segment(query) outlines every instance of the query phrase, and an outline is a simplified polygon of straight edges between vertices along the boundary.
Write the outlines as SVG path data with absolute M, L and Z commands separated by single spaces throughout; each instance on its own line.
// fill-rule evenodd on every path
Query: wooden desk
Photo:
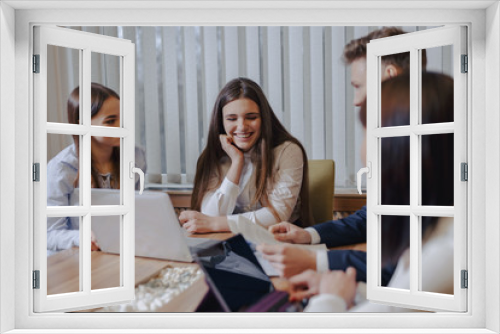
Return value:
M 47 294 L 55 294 L 79 291 L 79 248 L 73 248 L 68 250 L 62 251 L 47 258 L 47 266 L 48 270 L 47 281 Z M 91 281 L 91 290 L 120 286 L 120 270 L 119 255 L 97 251 L 91 252 L 91 268 L 92 272 Z M 136 285 L 141 284 L 148 281 L 159 273 L 163 269 L 169 266 L 177 267 L 188 266 L 198 266 L 194 263 L 185 263 L 141 257 L 135 257 L 135 279 Z
M 79 272 L 79 248 L 74 248 L 59 252 L 47 258 L 47 291 L 48 295 L 73 292 L 78 292 L 80 283 Z M 107 288 L 118 287 L 120 283 L 120 260 L 119 255 L 97 251 L 91 252 L 91 290 Z M 135 280 L 136 286 L 147 282 L 158 275 L 162 269 L 169 267 L 198 267 L 197 263 L 188 263 L 141 257 L 135 257 Z M 202 299 L 208 288 L 203 280 L 198 280 L 193 286 L 176 297 L 169 302 L 169 306 L 161 309 L 161 312 L 174 312 L 193 311 Z M 224 240 L 232 236 L 232 233 L 211 233 L 209 234 L 199 234 L 191 235 L 191 237 Z M 197 293 L 187 293 L 191 290 Z
M 48 294 L 55 294 L 79 291 L 79 248 L 67 249 L 47 258 L 48 275 L 47 276 L 47 284 Z M 120 267 L 118 255 L 96 251 L 91 253 L 92 280 L 91 289 L 97 289 L 115 287 L 119 286 L 120 278 L 119 273 Z M 198 266 L 194 263 L 186 263 L 148 258 L 135 257 L 135 279 L 136 285 L 142 284 L 157 276 L 163 268 L 170 267 Z M 208 288 L 203 280 L 198 280 L 195 284 L 172 300 L 167 307 L 161 309 L 161 312 L 188 312 L 193 311 L 198 303 L 200 302 Z M 210 238 L 220 240 L 224 240 L 232 236 L 232 233 L 211 233 L 209 234 L 200 234 L 192 235 L 192 237 Z M 289 291 L 289 285 L 286 279 L 273 276 L 272 281 L 276 289 L 284 291 Z M 366 251 L 366 244 L 359 244 L 355 245 L 339 247 L 334 249 L 349 249 Z

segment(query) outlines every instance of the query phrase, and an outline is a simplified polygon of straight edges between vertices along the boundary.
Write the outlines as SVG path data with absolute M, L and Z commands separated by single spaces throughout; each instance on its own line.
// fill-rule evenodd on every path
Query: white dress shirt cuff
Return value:
M 310 300 L 304 312 L 347 312 L 347 307 L 346 303 L 343 298 L 336 295 L 330 294 L 318 294 L 320 295 L 313 296 Z
M 318 244 L 321 242 L 321 238 L 319 234 L 316 229 L 315 229 L 311 227 L 308 227 L 304 229 L 310 234 L 311 238 L 311 244 Z
M 316 270 L 319 272 L 327 272 L 329 269 L 329 264 L 328 260 L 327 251 L 325 250 L 320 250 L 316 251 Z
M 239 215 L 228 215 L 227 218 L 227 222 L 230 229 L 231 233 L 235 234 L 240 233 L 238 226 L 238 223 Z

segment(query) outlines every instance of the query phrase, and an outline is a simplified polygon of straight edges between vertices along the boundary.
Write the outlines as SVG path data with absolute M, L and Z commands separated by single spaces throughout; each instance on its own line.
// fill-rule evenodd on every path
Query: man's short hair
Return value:
M 357 59 L 366 57 L 367 49 L 367 45 L 371 40 L 381 38 L 405 34 L 406 32 L 399 28 L 395 27 L 385 27 L 374 31 L 363 37 L 350 41 L 344 48 L 343 59 L 346 64 L 350 64 Z M 407 52 L 396 54 L 383 56 L 382 61 L 387 65 L 392 64 L 404 70 L 408 70 L 410 65 L 410 53 Z M 427 64 L 426 52 L 422 49 L 422 64 L 424 70 Z

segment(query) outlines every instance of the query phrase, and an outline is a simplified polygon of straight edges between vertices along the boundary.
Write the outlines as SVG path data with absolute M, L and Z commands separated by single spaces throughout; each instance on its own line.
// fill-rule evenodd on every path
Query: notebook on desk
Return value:
M 217 241 L 204 238 L 189 238 L 186 231 L 181 227 L 177 216 L 168 194 L 156 191 L 144 191 L 142 195 L 136 192 L 135 201 L 135 255 L 139 256 L 184 262 L 193 262 L 192 252 L 216 243 Z M 95 236 L 97 243 L 102 251 L 115 254 L 120 254 L 120 216 L 92 216 L 91 223 L 91 229 Z M 91 200 L 91 205 L 115 205 L 120 203 L 120 191 L 113 189 L 92 189 Z M 78 188 L 75 193 L 77 204 Z

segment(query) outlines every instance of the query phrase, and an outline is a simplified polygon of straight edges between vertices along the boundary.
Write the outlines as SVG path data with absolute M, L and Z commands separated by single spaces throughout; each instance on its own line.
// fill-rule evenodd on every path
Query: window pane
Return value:
M 117 287 L 121 286 L 120 277 L 121 232 L 121 216 L 91 216 L 91 229 L 94 237 L 95 243 L 102 251 L 93 251 L 91 259 L 92 274 L 91 279 L 91 287 L 93 290 L 106 288 Z
M 453 105 L 453 45 L 446 46 L 431 48 L 422 50 L 422 71 L 444 74 L 448 76 L 446 79 L 440 78 L 427 77 L 422 79 L 422 92 L 427 92 L 422 94 L 421 109 L 421 124 L 454 122 Z M 427 61 L 427 67 L 424 66 L 424 51 Z M 450 113 L 445 111 L 451 110 Z
M 409 289 L 409 273 L 410 259 L 408 250 L 410 246 L 410 221 L 409 216 L 381 216 L 381 257 L 382 268 L 380 281 L 382 286 L 386 286 L 390 279 L 395 277 L 393 273 L 396 269 L 396 265 L 400 265 L 404 267 L 398 268 L 398 274 L 397 285 L 391 287 L 403 289 Z
M 409 116 L 410 108 L 410 85 L 409 76 L 402 76 L 408 79 L 402 83 L 384 82 L 387 80 L 397 75 L 401 75 L 401 72 L 405 72 L 409 73 L 410 54 L 408 51 L 403 53 L 388 55 L 382 57 L 381 68 L 381 76 L 382 86 L 398 85 L 390 89 L 381 89 L 381 91 L 391 92 L 386 94 L 384 93 L 381 94 L 381 118 L 380 123 L 382 127 L 399 126 L 410 125 L 410 120 Z M 394 111 L 397 111 L 398 115 L 394 118 Z
M 422 272 L 421 291 L 450 294 L 454 294 L 453 280 L 454 258 L 454 249 L 453 218 L 427 217 L 421 217 L 422 253 L 421 252 L 422 266 Z
M 103 117 L 101 113 L 107 110 L 102 110 L 103 104 L 100 109 L 96 106 L 108 101 L 109 98 L 115 98 L 120 100 L 121 85 L 120 66 L 121 57 L 117 56 L 93 52 L 91 54 L 91 66 L 92 64 L 91 72 L 92 90 L 94 90 L 93 99 L 97 92 L 102 93 L 105 99 L 99 100 L 99 104 L 92 108 L 92 118 L 98 116 Z M 112 125 L 104 125 L 107 126 L 120 126 L 120 109 L 116 110 L 113 110 L 113 113 L 118 113 L 118 121 Z M 116 104 L 112 106 L 116 109 Z M 118 102 L 118 108 L 120 105 Z
M 116 191 L 96 191 L 93 189 L 91 203 L 93 205 L 121 205 L 120 190 L 121 170 L 120 147 L 121 139 L 117 137 L 103 137 L 91 136 L 91 143 L 92 166 L 91 171 L 91 184 L 92 188 L 108 189 L 116 189 Z
M 79 228 L 79 217 L 49 217 L 48 219 L 51 223 L 47 233 L 47 293 L 48 295 L 82 291 L 80 289 L 79 274 L 80 260 L 81 258 L 80 249 L 75 243 L 79 244 L 80 237 Z
M 381 205 L 409 205 L 410 188 L 409 167 L 410 141 L 408 136 L 401 137 L 381 138 L 381 192 L 382 196 L 381 201 Z
M 78 188 L 79 171 L 79 144 L 74 144 L 80 142 L 81 137 L 77 136 L 54 134 L 47 134 L 47 206 L 66 206 L 81 205 L 78 194 L 78 190 L 74 191 L 75 187 Z
M 47 45 L 47 121 L 59 123 L 81 124 L 81 118 L 79 114 L 79 93 L 78 88 L 80 80 L 79 75 L 79 56 L 80 50 L 63 47 Z M 72 100 L 71 107 L 68 108 L 68 100 Z M 74 89 L 77 91 L 71 94 Z
M 91 71 L 92 79 L 91 93 L 92 97 L 92 104 L 91 125 L 102 127 L 120 127 L 122 119 L 121 115 L 120 86 L 120 57 L 116 56 L 92 52 L 91 55 L 91 61 L 92 67 Z M 91 136 L 91 153 L 92 157 L 91 178 L 91 184 L 92 188 L 110 189 L 120 189 L 120 184 L 121 176 L 120 172 L 121 152 L 120 148 L 121 140 L 119 137 L 105 137 Z M 97 198 L 93 190 L 91 205 L 118 205 L 122 203 L 119 194 L 110 195 L 104 198 L 101 196 Z
M 454 164 L 454 134 L 437 134 L 435 135 L 425 135 L 421 136 L 422 172 L 422 196 L 421 201 L 422 205 L 443 206 L 454 206 L 454 177 L 452 177 L 454 172 L 453 164 Z

